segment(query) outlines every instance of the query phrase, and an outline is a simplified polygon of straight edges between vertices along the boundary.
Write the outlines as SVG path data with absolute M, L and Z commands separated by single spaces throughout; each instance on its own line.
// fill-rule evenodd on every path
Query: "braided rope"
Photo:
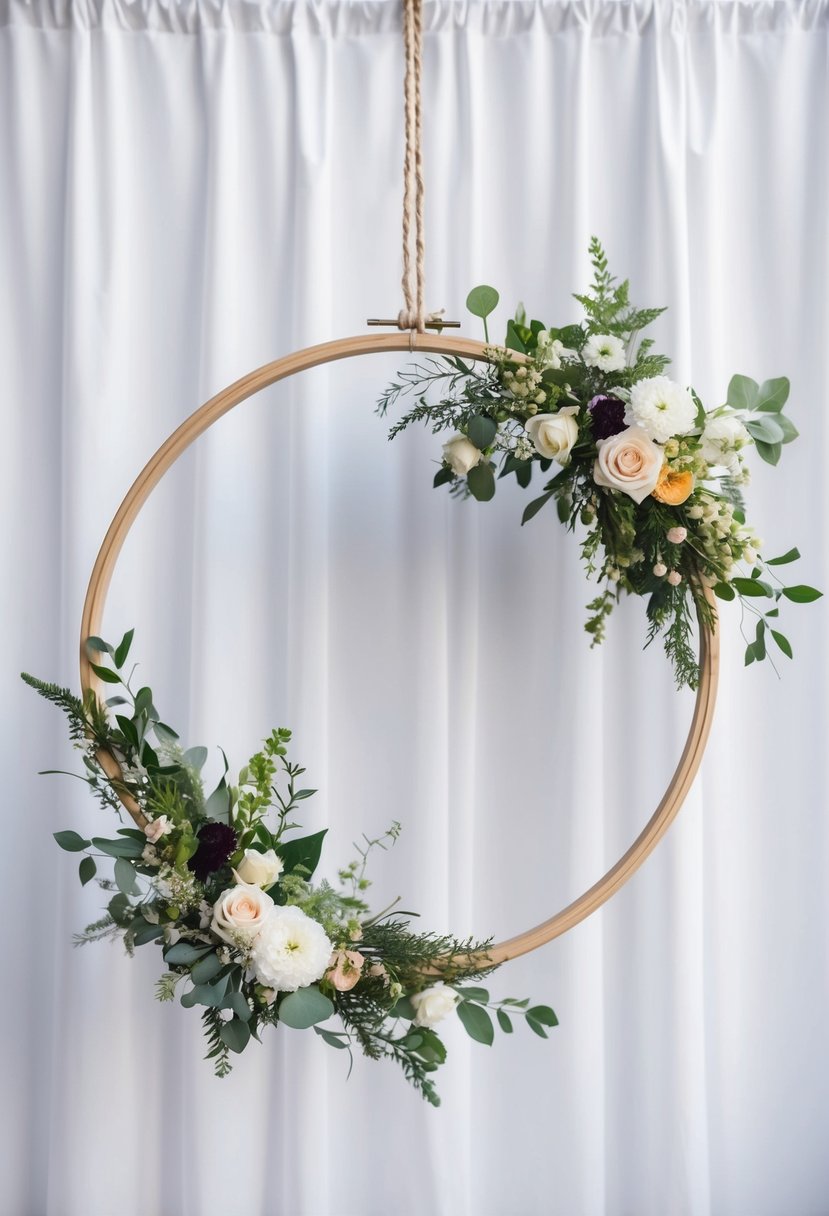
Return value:
M 424 300 L 424 266 L 425 262 L 423 161 L 422 144 L 422 0 L 403 0 L 403 26 L 405 67 L 404 90 L 405 136 L 403 207 L 403 268 L 402 283 L 404 306 L 398 317 L 398 327 L 423 333 L 425 329 Z

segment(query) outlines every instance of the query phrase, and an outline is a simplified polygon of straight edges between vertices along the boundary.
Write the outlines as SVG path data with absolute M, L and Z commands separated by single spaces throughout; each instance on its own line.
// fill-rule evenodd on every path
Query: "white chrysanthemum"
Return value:
M 250 963 L 260 984 L 280 992 L 291 992 L 313 983 L 321 978 L 328 966 L 333 947 L 321 925 L 294 906 L 274 906 L 252 944 Z
M 686 434 L 694 427 L 696 416 L 696 408 L 690 393 L 683 387 L 663 375 L 637 382 L 631 390 L 626 419 L 644 429 L 654 441 L 663 443 L 675 436 Z
M 708 419 L 701 437 L 702 446 L 701 453 L 704 459 L 710 464 L 722 464 L 730 467 L 734 463 L 737 452 L 751 442 L 751 438 L 746 428 L 740 420 L 734 416 L 722 415 Z
M 582 350 L 582 358 L 586 365 L 596 367 L 606 372 L 622 370 L 626 365 L 625 347 L 621 339 L 613 335 L 591 335 L 587 340 Z

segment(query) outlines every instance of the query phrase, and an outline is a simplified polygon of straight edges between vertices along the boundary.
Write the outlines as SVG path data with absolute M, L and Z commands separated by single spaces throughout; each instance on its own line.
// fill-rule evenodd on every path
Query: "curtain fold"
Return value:
M 560 940 L 494 974 L 491 991 L 552 1003 L 562 1021 L 548 1043 L 518 1032 L 489 1051 L 450 1029 L 438 1112 L 411 1093 L 392 1067 L 356 1059 L 353 1073 L 313 1035 L 281 1029 L 247 1051 L 226 1081 L 212 1078 L 193 1012 L 153 1001 L 156 954 L 70 944 L 102 902 L 50 839 L 57 830 L 105 831 L 78 782 L 35 774 L 75 763 L 56 714 L 19 682 L 19 669 L 75 686 L 79 611 L 96 551 L 121 498 L 145 461 L 189 412 L 239 375 L 293 349 L 353 332 L 399 307 L 403 60 L 398 7 L 392 3 L 0 0 L 0 318 L 3 610 L 0 769 L 6 776 L 0 912 L 5 928 L 0 1195 L 1 1216 L 381 1216 L 824 1216 L 829 1207 L 827 1154 L 829 959 L 825 614 L 820 605 L 788 612 L 795 664 L 744 669 L 738 615 L 724 607 L 721 701 L 703 772 L 665 843 L 608 907 Z M 168 721 L 238 769 L 272 725 L 288 725 L 317 796 L 306 804 L 308 829 L 328 828 L 327 875 L 351 858 L 352 841 L 402 821 L 402 839 L 375 861 L 371 899 L 379 908 L 399 894 L 428 927 L 503 939 L 552 914 L 597 879 L 635 838 L 665 789 L 690 723 L 691 697 L 676 694 L 659 648 L 643 651 L 643 605 L 620 605 L 601 649 L 588 649 L 578 547 L 546 513 L 519 528 L 525 496 L 503 482 L 493 503 L 457 502 L 430 488 L 440 444 L 424 429 L 389 442 L 373 402 L 405 358 L 372 355 L 274 386 L 221 421 L 184 457 L 151 497 L 122 554 L 106 611 L 105 636 L 136 626 L 135 651 Z M 801 547 L 805 580 L 826 587 L 829 210 L 829 3 L 438 0 L 425 6 L 426 305 L 460 319 L 468 288 L 485 280 L 501 290 L 500 325 L 519 299 L 551 325 L 577 318 L 570 294 L 588 285 L 587 240 L 597 232 L 637 303 L 670 305 L 653 334 L 708 404 L 724 399 L 730 374 L 789 375 L 799 439 L 775 470 L 758 466 L 747 499 L 768 553 Z

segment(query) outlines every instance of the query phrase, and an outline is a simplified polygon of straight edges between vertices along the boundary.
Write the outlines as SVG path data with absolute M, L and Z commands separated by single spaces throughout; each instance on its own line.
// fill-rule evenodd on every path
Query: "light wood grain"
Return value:
M 86 651 L 85 639 L 99 633 L 108 589 L 123 543 L 150 493 L 183 452 L 219 418 L 262 389 L 298 373 L 326 363 L 361 355 L 396 351 L 433 353 L 487 361 L 489 348 L 473 340 L 427 334 L 370 334 L 330 342 L 296 352 L 255 370 L 217 394 L 186 419 L 149 460 L 126 495 L 107 532 L 93 568 L 82 613 L 80 657 L 81 688 L 98 688 Z M 701 679 L 687 741 L 667 791 L 639 836 L 616 864 L 584 894 L 546 921 L 489 949 L 486 959 L 494 965 L 526 953 L 561 935 L 599 908 L 635 873 L 662 838 L 678 812 L 692 784 L 704 752 L 714 712 L 719 662 L 719 641 L 717 632 L 700 624 L 700 657 Z M 117 786 L 122 774 L 117 759 L 106 751 L 97 755 L 127 811 L 141 828 L 147 823 L 136 801 Z

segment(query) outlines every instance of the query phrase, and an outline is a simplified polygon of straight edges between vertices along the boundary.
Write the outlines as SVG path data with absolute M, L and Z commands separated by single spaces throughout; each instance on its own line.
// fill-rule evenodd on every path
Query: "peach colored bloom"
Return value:
M 332 953 L 328 968 L 325 977 L 338 991 L 345 992 L 354 988 L 360 978 L 365 961 L 364 956 L 357 951 L 349 950 L 339 950 Z

